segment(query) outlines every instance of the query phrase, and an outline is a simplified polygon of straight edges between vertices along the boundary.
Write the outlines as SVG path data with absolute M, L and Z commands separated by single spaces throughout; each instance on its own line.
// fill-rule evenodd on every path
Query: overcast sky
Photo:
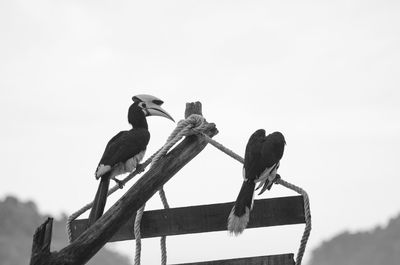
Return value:
M 245 145 L 252 132 L 261 127 L 270 132 L 279 130 L 286 136 L 287 144 L 279 171 L 283 178 L 304 188 L 310 194 L 313 223 L 313 229 L 306 257 L 310 256 L 312 249 L 324 240 L 344 230 L 356 231 L 384 224 L 400 212 L 398 160 L 400 156 L 400 2 L 394 1 L 142 1 L 49 1 L 0 1 L 0 136 L 2 175 L 0 196 L 13 195 L 36 202 L 41 212 L 57 216 L 63 212 L 70 214 L 94 198 L 98 183 L 94 177 L 94 171 L 108 140 L 119 131 L 128 128 L 127 111 L 133 95 L 143 93 L 155 95 L 165 101 L 164 108 L 177 120 L 182 119 L 186 102 L 202 101 L 204 115 L 208 121 L 216 123 L 220 133 L 214 138 L 243 156 Z M 296 252 L 304 225 L 249 229 L 240 237 L 231 237 L 225 232 L 168 237 L 169 263 Z M 241 164 L 209 146 L 164 187 L 171 206 L 185 206 L 232 201 L 236 198 L 242 179 Z M 162 145 L 175 125 L 168 120 L 150 116 L 149 125 L 152 136 L 146 158 Z M 159 239 L 146 239 L 143 243 L 143 264 L 156 264 L 159 259 Z M 262 199 L 296 194 L 276 185 L 271 192 L 263 193 Z M 134 241 L 110 245 L 133 256 Z M 148 209 L 162 208 L 161 202 L 155 196 L 148 205 Z M 125 190 L 113 196 L 110 203 L 123 194 Z

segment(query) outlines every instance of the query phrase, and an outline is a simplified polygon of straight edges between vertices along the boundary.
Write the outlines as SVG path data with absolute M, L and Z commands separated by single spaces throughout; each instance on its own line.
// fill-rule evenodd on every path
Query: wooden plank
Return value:
M 233 206 L 233 202 L 216 204 L 186 207 L 174 208 L 162 210 L 145 211 L 142 218 L 141 227 L 141 232 L 142 238 L 157 237 L 164 235 L 168 236 L 173 235 L 219 231 L 226 231 L 227 218 Z M 303 199 L 301 195 L 289 197 L 255 200 L 249 223 L 248 228 L 305 223 Z M 133 225 L 135 218 L 135 214 L 120 228 L 109 241 L 110 242 L 134 239 Z M 87 224 L 87 219 L 74 220 L 71 224 L 73 239 L 77 238 L 80 234 L 86 230 Z
M 280 255 L 264 256 L 252 257 L 242 258 L 223 260 L 209 261 L 201 262 L 187 263 L 175 264 L 178 265 L 245 265 L 293 265 L 295 264 L 293 256 L 295 256 L 292 254 L 284 254 Z

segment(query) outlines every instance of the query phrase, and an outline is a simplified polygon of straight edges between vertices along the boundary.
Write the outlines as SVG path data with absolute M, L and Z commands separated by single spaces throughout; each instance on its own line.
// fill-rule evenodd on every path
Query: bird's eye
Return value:
M 143 102 L 141 102 L 140 105 L 141 108 L 146 108 L 146 104 Z
M 163 101 L 161 100 L 156 99 L 152 101 L 154 104 L 159 105 L 161 106 L 163 103 Z

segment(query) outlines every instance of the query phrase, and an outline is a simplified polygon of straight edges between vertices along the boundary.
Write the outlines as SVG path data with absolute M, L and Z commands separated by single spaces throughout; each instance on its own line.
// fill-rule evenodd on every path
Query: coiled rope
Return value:
M 162 156 L 166 155 L 169 149 L 177 143 L 182 137 L 194 134 L 201 134 L 205 139 L 209 143 L 221 151 L 243 164 L 244 160 L 243 158 L 205 134 L 204 131 L 207 127 L 207 123 L 202 115 L 192 114 L 187 119 L 179 121 L 177 126 L 171 134 L 162 148 L 161 148 L 143 163 L 139 169 L 137 169 L 122 180 L 122 183 L 125 184 L 135 176 L 145 170 L 145 168 L 151 163 L 153 167 Z M 303 189 L 288 182 L 280 178 L 274 181 L 276 183 L 293 190 L 303 196 L 304 204 L 306 226 L 301 240 L 299 249 L 296 258 L 296 265 L 301 265 L 302 258 L 304 254 L 309 236 L 311 231 L 311 215 L 308 195 Z M 141 249 L 141 243 L 140 222 L 144 212 L 145 204 L 137 211 L 135 220 L 134 229 L 136 245 L 135 258 L 135 265 L 140 265 Z M 70 223 L 93 206 L 93 202 L 87 204 L 79 210 L 72 214 L 67 220 L 67 230 L 70 242 L 72 238 Z M 162 255 L 161 260 L 161 265 L 166 265 L 167 260 L 166 247 L 166 237 L 162 235 L 160 242 Z M 169 206 L 162 186 L 159 191 L 159 195 L 162 201 L 164 208 L 168 210 Z M 110 195 L 120 188 L 116 185 L 110 189 L 107 196 Z

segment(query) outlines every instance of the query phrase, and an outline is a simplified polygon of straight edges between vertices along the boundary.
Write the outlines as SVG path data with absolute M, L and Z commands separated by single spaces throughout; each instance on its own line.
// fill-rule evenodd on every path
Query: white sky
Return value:
M 202 101 L 204 115 L 208 121 L 216 123 L 220 133 L 214 138 L 242 155 L 249 136 L 255 129 L 264 128 L 269 132 L 277 130 L 284 132 L 288 144 L 279 171 L 285 179 L 302 187 L 309 192 L 312 206 L 313 230 L 306 256 L 310 256 L 311 249 L 340 231 L 366 229 L 382 224 L 400 211 L 398 195 L 398 158 L 400 154 L 400 74 L 400 2 L 396 1 L 142 1 L 49 1 L 0 1 L 0 119 L 2 123 L 0 134 L 2 177 L 0 196 L 15 195 L 25 200 L 35 200 L 42 212 L 58 215 L 62 212 L 71 213 L 93 199 L 97 185 L 93 173 L 107 142 L 116 132 L 128 128 L 126 118 L 132 95 L 143 93 L 152 94 L 165 100 L 164 108 L 177 120 L 182 118 L 186 102 Z M 169 262 L 173 263 L 291 252 L 296 253 L 303 227 L 298 225 L 247 230 L 240 238 L 229 237 L 225 232 L 168 237 Z M 171 206 L 184 206 L 232 201 L 236 198 L 241 182 L 241 165 L 210 146 L 172 179 L 165 188 Z M 174 124 L 165 119 L 153 117 L 148 119 L 152 136 L 147 155 L 151 154 L 163 144 Z M 156 264 L 159 259 L 159 239 L 148 239 L 143 242 L 143 264 Z M 296 195 L 282 187 L 274 187 L 272 192 L 266 193 L 261 198 Z M 112 245 L 133 257 L 134 241 Z M 162 208 L 157 196 L 148 205 L 148 209 Z M 121 192 L 109 201 L 115 201 Z

